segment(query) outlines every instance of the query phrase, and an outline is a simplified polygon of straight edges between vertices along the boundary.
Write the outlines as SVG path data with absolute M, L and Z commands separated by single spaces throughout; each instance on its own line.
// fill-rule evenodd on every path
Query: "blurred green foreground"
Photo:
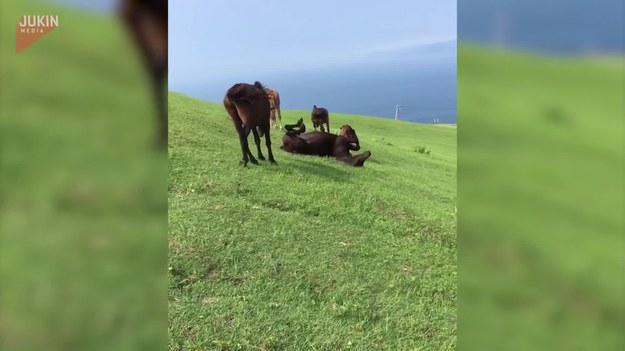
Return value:
M 2 54 L 0 70 L 0 190 L 0 350 L 156 350 L 167 345 L 166 203 L 167 155 L 155 153 L 150 144 L 153 131 L 153 109 L 144 73 L 130 41 L 112 15 L 96 15 L 23 1 L 3 1 L 0 13 L 0 46 Z M 21 15 L 59 14 L 59 27 L 19 54 L 15 54 L 15 28 Z
M 625 64 L 623 58 L 555 58 L 509 52 L 478 46 L 461 45 L 459 51 L 459 141 L 459 203 L 458 227 L 460 292 L 458 345 L 460 350 L 624 350 L 624 332 L 625 204 L 624 132 Z

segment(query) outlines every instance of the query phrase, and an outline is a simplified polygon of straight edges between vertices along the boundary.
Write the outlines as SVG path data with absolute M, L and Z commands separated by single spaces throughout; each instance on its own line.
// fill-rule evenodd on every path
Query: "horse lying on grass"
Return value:
M 355 130 L 348 125 L 345 125 L 340 128 L 339 135 L 329 133 L 316 131 L 307 133 L 299 134 L 292 132 L 287 133 L 283 138 L 283 144 L 280 148 L 287 152 L 301 154 L 333 157 L 338 161 L 357 167 L 363 166 L 365 161 L 371 156 L 371 152 L 367 151 L 359 155 L 352 156 L 349 150 L 358 151 L 360 148 L 359 141 L 357 136 Z

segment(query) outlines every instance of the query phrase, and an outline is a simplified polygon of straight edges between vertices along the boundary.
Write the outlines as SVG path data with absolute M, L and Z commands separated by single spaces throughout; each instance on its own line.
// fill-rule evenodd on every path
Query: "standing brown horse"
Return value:
M 325 131 L 323 125 L 325 123 L 327 127 L 327 132 L 330 133 L 329 121 L 329 117 L 328 110 L 324 108 L 319 108 L 314 104 L 311 116 L 311 121 L 312 121 L 315 132 L 319 126 L 322 133 Z
M 122 0 L 118 10 L 125 26 L 129 31 L 135 43 L 139 48 L 143 60 L 148 69 L 151 81 L 152 92 L 156 107 L 156 117 L 157 127 L 156 144 L 160 147 L 166 147 L 168 130 L 167 111 L 167 97 L 165 82 L 168 66 L 167 36 L 168 32 L 168 0 Z
M 269 88 L 264 88 L 265 91 L 269 97 L 271 114 L 270 112 L 271 126 L 272 128 L 276 128 L 277 124 L 279 124 L 279 129 L 282 130 L 281 118 L 280 101 L 280 97 L 278 92 Z M 276 114 L 278 118 L 278 122 L 276 122 Z
M 259 164 L 250 151 L 247 139 L 251 130 L 254 137 L 258 152 L 258 158 L 261 160 L 266 160 L 262 154 L 260 144 L 260 137 L 264 134 L 268 151 L 269 162 L 276 163 L 272 153 L 269 122 L 270 106 L 269 98 L 265 92 L 263 85 L 257 81 L 253 85 L 242 83 L 235 84 L 227 91 L 223 101 L 225 108 L 232 120 L 239 137 L 242 153 L 241 165 L 247 166 L 248 161 L 254 164 Z

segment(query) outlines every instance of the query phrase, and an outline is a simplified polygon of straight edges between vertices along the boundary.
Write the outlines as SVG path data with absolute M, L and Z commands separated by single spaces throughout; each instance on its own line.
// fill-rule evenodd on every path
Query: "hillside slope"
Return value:
M 403 349 L 424 348 L 440 350 L 453 349 L 455 344 L 456 296 L 456 258 L 455 214 L 456 192 L 456 128 L 447 126 L 421 125 L 406 122 L 330 113 L 330 125 L 333 131 L 346 122 L 355 128 L 361 141 L 362 151 L 371 150 L 373 155 L 362 168 L 350 168 L 331 159 L 287 154 L 279 149 L 281 132 L 272 133 L 277 167 L 262 161 L 260 166 L 239 167 L 240 147 L 232 122 L 228 120 L 222 105 L 204 102 L 170 92 L 170 172 L 169 195 L 170 305 L 170 349 L 278 348 L 291 350 L 316 348 Z M 309 111 L 283 111 L 283 121 L 292 124 L 299 116 L 308 121 Z M 428 147 L 430 154 L 416 152 L 419 146 Z

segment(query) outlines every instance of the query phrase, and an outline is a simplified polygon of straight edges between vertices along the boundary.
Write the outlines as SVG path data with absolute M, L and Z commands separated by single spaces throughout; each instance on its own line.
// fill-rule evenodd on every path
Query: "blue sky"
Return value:
M 456 0 L 389 0 L 381 1 L 341 0 L 294 1 L 290 0 L 263 0 L 234 2 L 230 0 L 187 0 L 170 2 L 169 15 L 169 84 L 171 90 L 183 91 L 180 87 L 200 84 L 215 78 L 224 78 L 244 75 L 296 71 L 352 63 L 374 52 L 456 39 Z
M 418 42 L 450 34 L 455 35 L 455 18 L 458 11 L 458 28 L 461 40 L 468 40 L 520 49 L 527 49 L 553 53 L 586 53 L 590 51 L 610 53 L 625 53 L 623 23 L 625 6 L 622 0 L 602 0 L 600 7 L 594 0 L 475 0 L 460 2 L 456 12 L 455 1 L 391 1 L 378 4 L 364 2 L 337 0 L 338 5 L 330 1 L 320 1 L 315 4 L 294 5 L 295 1 L 261 1 L 260 3 L 240 6 L 254 11 L 243 17 L 250 17 L 252 13 L 265 15 L 269 10 L 276 11 L 280 15 L 276 21 L 261 24 L 283 33 L 284 37 L 297 43 L 299 35 L 308 39 L 316 33 L 318 40 L 332 33 L 340 33 L 329 42 L 346 41 L 356 47 L 354 54 L 359 54 L 365 46 L 360 46 L 361 40 L 350 41 L 350 37 L 360 37 L 371 35 L 373 45 L 401 45 L 403 37 L 409 43 L 413 41 Z M 170 15 L 178 22 L 186 22 L 184 16 L 190 12 L 196 23 L 183 25 L 188 28 L 214 31 L 223 27 L 232 27 L 229 23 L 235 12 L 229 9 L 227 1 L 204 0 L 170 2 Z M 119 0 L 47 0 L 88 9 L 104 11 L 111 9 Z M 335 56 L 325 53 L 331 58 L 348 53 L 333 46 Z M 180 40 L 184 30 L 177 30 L 171 37 Z M 325 12 L 326 23 L 315 17 Z M 206 22 L 212 12 L 212 23 Z M 341 23 L 348 23 L 349 27 L 341 27 Z M 231 31 L 230 35 L 242 34 Z M 181 43 L 194 40 L 185 39 Z M 320 59 L 318 64 L 326 64 Z M 367 26 L 367 20 L 373 23 Z

